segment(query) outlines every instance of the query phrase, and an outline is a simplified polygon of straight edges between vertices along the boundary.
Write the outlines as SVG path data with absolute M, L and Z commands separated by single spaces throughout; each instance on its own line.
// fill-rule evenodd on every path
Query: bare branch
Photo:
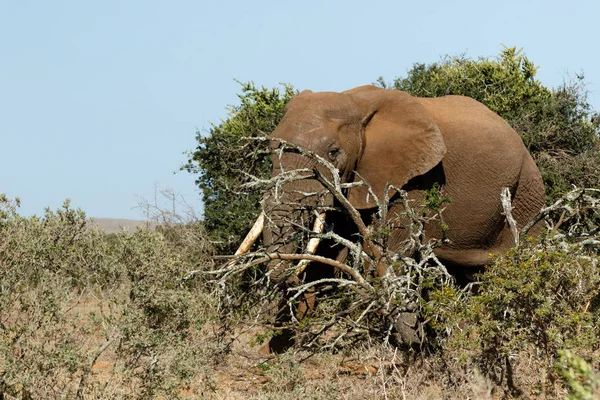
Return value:
M 519 242 L 519 233 L 517 227 L 517 223 L 512 214 L 511 194 L 509 188 L 505 187 L 502 191 L 500 196 L 503 209 L 502 215 L 504 215 L 512 233 L 513 234 L 515 246 L 518 246 Z
M 387 185 L 383 199 L 378 199 L 369 185 L 364 182 L 340 183 L 340 171 L 332 164 L 318 155 L 279 138 L 279 147 L 273 151 L 273 157 L 282 157 L 285 152 L 296 153 L 307 159 L 312 168 L 284 171 L 269 179 L 253 179 L 252 187 L 263 185 L 272 191 L 268 201 L 277 206 L 286 200 L 285 206 L 295 211 L 302 211 L 302 220 L 296 220 L 296 214 L 283 219 L 283 224 L 293 232 L 284 239 L 287 244 L 298 239 L 309 244 L 303 254 L 281 254 L 277 252 L 257 252 L 238 257 L 218 269 L 211 271 L 192 271 L 186 278 L 201 272 L 210 276 L 219 276 L 215 283 L 222 286 L 230 276 L 247 270 L 258 264 L 275 260 L 290 261 L 300 261 L 297 266 L 291 265 L 284 270 L 289 278 L 301 273 L 309 262 L 318 262 L 335 268 L 346 275 L 342 278 L 329 278 L 306 282 L 293 281 L 295 286 L 287 289 L 291 296 L 287 298 L 291 319 L 295 320 L 292 303 L 308 291 L 328 286 L 336 288 L 336 296 L 331 297 L 331 301 L 336 301 L 339 292 L 344 290 L 359 291 L 359 296 L 354 295 L 350 304 L 345 304 L 343 310 L 324 323 L 308 344 L 314 344 L 317 337 L 335 327 L 343 329 L 326 338 L 327 346 L 336 346 L 353 335 L 365 335 L 379 328 L 382 335 L 389 337 L 402 313 L 418 313 L 422 306 L 421 297 L 422 284 L 426 279 L 445 284 L 453 280 L 432 251 L 441 241 L 424 241 L 426 224 L 440 217 L 441 210 L 425 215 L 421 209 L 415 210 L 405 192 L 392 185 Z M 332 195 L 338 205 L 337 210 L 346 213 L 354 223 L 359 233 L 356 240 L 348 240 L 327 227 L 319 214 L 333 208 L 312 200 Z M 361 215 L 346 197 L 347 188 L 364 186 L 376 205 L 375 221 L 367 227 Z M 321 239 L 330 239 L 352 253 L 353 265 L 313 254 L 314 244 Z M 323 187 L 322 191 L 305 193 L 293 188 L 295 196 L 283 197 L 283 190 L 290 190 L 284 184 L 294 181 L 307 179 L 317 180 Z M 394 253 L 387 246 L 387 237 L 399 221 L 409 232 L 405 242 Z M 376 328 L 364 326 L 367 316 L 377 314 L 381 324 Z M 309 229 L 306 216 L 311 214 L 316 216 L 314 230 Z M 390 217 L 387 211 L 400 204 L 398 215 Z M 264 275 L 263 283 L 268 282 L 273 269 Z M 369 267 L 376 271 L 372 278 L 368 271 Z M 320 301 L 329 301 L 326 297 Z M 310 197 L 310 202 L 303 201 Z M 365 270 L 364 276 L 360 271 Z
M 299 261 L 304 260 L 318 262 L 332 266 L 349 275 L 360 285 L 367 290 L 372 288 L 357 271 L 347 265 L 325 257 L 309 254 L 293 254 L 271 253 L 253 253 L 243 257 L 260 257 L 249 262 L 239 265 L 230 263 L 226 263 L 224 267 L 216 270 L 205 271 L 199 270 L 189 272 L 183 280 L 188 280 L 199 273 L 207 275 L 227 275 L 233 272 L 240 272 L 259 264 L 273 260 Z
M 588 188 L 578 188 L 569 192 L 550 206 L 541 209 L 539 213 L 522 228 L 520 234 L 523 238 L 531 228 L 539 222 L 545 219 L 553 212 L 559 210 L 564 210 L 568 214 L 573 215 L 575 211 L 567 203 L 575 201 L 579 198 L 581 198 L 589 203 L 592 208 L 600 208 L 600 199 L 592 197 L 600 195 L 600 189 Z

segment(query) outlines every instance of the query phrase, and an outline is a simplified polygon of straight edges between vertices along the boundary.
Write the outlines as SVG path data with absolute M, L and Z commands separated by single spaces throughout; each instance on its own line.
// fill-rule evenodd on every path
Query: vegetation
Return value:
M 83 211 L 70 209 L 68 203 L 55 212 L 48 210 L 42 218 L 19 216 L 16 202 L 2 197 L 0 212 L 0 392 L 11 398 L 258 398 L 289 399 L 308 394 L 311 398 L 326 399 L 337 393 L 345 393 L 347 398 L 379 398 L 383 392 L 389 398 L 488 398 L 530 396 L 595 398 L 599 395 L 600 345 L 600 276 L 597 232 L 580 217 L 600 202 L 598 191 L 576 192 L 549 214 L 554 224 L 541 242 L 527 241 L 493 263 L 482 275 L 476 292 L 460 290 L 445 280 L 425 279 L 420 299 L 426 337 L 420 352 L 383 344 L 376 329 L 382 322 L 369 316 L 372 330 L 330 346 L 328 351 L 299 349 L 276 357 L 261 354 L 259 343 L 272 333 L 267 305 L 281 300 L 281 291 L 261 279 L 260 271 L 240 279 L 215 280 L 208 235 L 197 221 L 162 226 L 157 232 L 143 229 L 109 238 L 86 221 Z M 298 328 L 308 331 L 345 308 L 354 300 L 341 292 L 324 301 L 319 313 Z
M 524 239 L 518 247 L 492 261 L 470 290 L 456 287 L 439 266 L 427 264 L 431 248 L 423 247 L 411 273 L 389 286 L 384 280 L 370 279 L 361 287 L 374 297 L 359 297 L 348 274 L 337 278 L 347 284 L 323 297 L 317 313 L 293 327 L 313 340 L 313 345 L 295 348 L 282 355 L 264 355 L 260 348 L 265 339 L 281 333 L 272 323 L 274 308 L 284 300 L 282 291 L 269 282 L 260 266 L 250 265 L 240 270 L 215 262 L 213 254 L 231 252 L 257 215 L 261 192 L 245 184 L 248 175 L 269 175 L 269 150 L 255 137 L 271 132 L 281 117 L 285 105 L 295 93 L 289 85 L 279 89 L 260 89 L 251 84 L 242 85 L 241 104 L 231 108 L 228 119 L 212 127 L 207 137 L 198 133 L 198 145 L 183 168 L 195 175 L 206 202 L 204 221 L 146 204 L 149 214 L 158 213 L 159 227 L 107 235 L 90 224 L 82 210 L 73 210 L 67 201 L 58 211 L 48 210 L 40 217 L 24 217 L 18 213 L 19 202 L 0 195 L 0 398 L 37 399 L 234 398 L 283 399 L 376 398 L 402 399 L 507 398 L 532 397 L 586 399 L 600 398 L 600 193 L 598 189 L 572 190 L 571 185 L 598 187 L 599 158 L 598 117 L 586 103 L 582 78 L 556 89 L 544 88 L 535 78 L 536 67 L 515 49 L 504 49 L 497 59 L 446 58 L 432 65 L 416 64 L 406 77 L 385 85 L 420 95 L 467 94 L 486 103 L 516 127 L 543 170 L 549 202 L 545 215 L 546 233 L 536 241 Z M 389 346 L 390 317 L 381 317 L 372 300 L 385 294 L 395 313 L 408 302 L 420 313 L 421 344 L 419 348 Z M 446 201 L 437 188 L 427 195 L 425 208 L 407 216 L 417 227 L 424 214 L 442 212 Z M 392 275 L 404 265 L 397 260 L 386 266 Z M 315 334 L 324 321 L 332 328 Z
M 444 288 L 433 293 L 428 305 L 432 321 L 430 328 L 438 331 L 440 356 L 449 360 L 457 368 L 477 369 L 499 386 L 512 395 L 521 395 L 526 387 L 526 395 L 549 395 L 559 377 L 567 378 L 565 357 L 572 352 L 580 357 L 579 365 L 585 365 L 591 383 L 594 368 L 599 369 L 600 341 L 600 274 L 597 251 L 589 252 L 579 246 L 566 246 L 564 241 L 550 235 L 541 244 L 527 243 L 500 258 L 481 275 L 476 294 L 465 295 L 450 288 Z M 541 372 L 533 376 L 529 367 Z M 452 326 L 451 334 L 443 334 L 439 329 L 446 332 Z M 595 386 L 594 391 L 596 396 L 600 393 Z M 593 390 L 589 383 L 586 390 Z M 585 364 L 584 358 L 592 363 Z
M 280 121 L 285 105 L 295 93 L 291 85 L 286 85 L 279 89 L 256 88 L 253 83 L 242 84 L 239 105 L 229 108 L 229 117 L 219 125 L 213 124 L 207 136 L 197 131 L 196 136 L 198 143 L 196 150 L 188 154 L 189 158 L 183 169 L 197 176 L 196 183 L 201 188 L 204 207 L 204 222 L 218 251 L 224 254 L 232 253 L 252 224 L 258 214 L 261 193 L 256 189 L 243 188 L 243 183 L 247 182 L 249 175 L 264 177 L 271 172 L 270 151 L 264 142 L 255 141 L 251 139 L 270 134 Z
M 557 364 L 556 368 L 560 375 L 566 382 L 569 392 L 569 400 L 591 400 L 600 393 L 600 381 L 590 364 L 581 358 L 575 355 L 568 350 L 559 351 L 560 358 Z
M 505 119 L 520 135 L 539 166 L 543 176 L 548 196 L 551 201 L 572 189 L 572 185 L 582 187 L 597 186 L 600 173 L 600 117 L 587 102 L 584 75 L 579 73 L 573 81 L 567 82 L 555 89 L 546 88 L 535 78 L 538 67 L 514 47 L 503 49 L 496 59 L 481 58 L 474 60 L 464 56 L 443 58 L 440 62 L 428 65 L 415 64 L 406 77 L 396 78 L 390 86 L 381 77 L 378 82 L 382 86 L 406 91 L 416 96 L 425 97 L 437 97 L 447 95 L 465 95 L 480 101 Z
M 164 234 L 147 230 L 117 234 L 117 240 L 109 240 L 105 234 L 87 221 L 82 211 L 70 209 L 68 201 L 56 213 L 48 209 L 43 217 L 22 217 L 16 211 L 19 203 L 2 197 L 0 203 L 0 393 L 23 399 L 86 398 L 152 398 L 159 395 L 174 397 L 203 369 L 210 366 L 203 354 L 216 355 L 218 343 L 204 340 L 214 301 L 206 288 L 183 281 L 182 277 L 198 263 L 207 262 L 209 253 L 205 252 L 201 258 L 190 259 L 180 246 L 184 241 L 190 249 L 206 247 L 206 235 L 197 236 L 199 226 L 189 225 L 184 234 L 175 226 L 167 241 Z M 189 238 L 201 238 L 194 242 Z

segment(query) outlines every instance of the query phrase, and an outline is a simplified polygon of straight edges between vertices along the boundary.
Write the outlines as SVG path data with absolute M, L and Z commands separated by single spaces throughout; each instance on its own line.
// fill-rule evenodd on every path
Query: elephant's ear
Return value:
M 379 199 L 383 200 L 385 190 L 388 183 L 400 189 L 412 178 L 424 174 L 439 163 L 446 152 L 446 147 L 438 127 L 419 101 L 405 92 L 381 89 L 374 86 L 362 86 L 346 92 L 360 108 L 364 115 L 362 123 L 364 128 L 363 139 L 363 152 L 357 163 L 355 181 L 363 179 L 370 185 L 374 193 Z M 350 189 L 348 196 L 351 203 L 358 209 L 373 208 L 376 204 L 366 187 L 355 187 Z M 392 195 L 395 191 L 389 191 L 388 196 Z

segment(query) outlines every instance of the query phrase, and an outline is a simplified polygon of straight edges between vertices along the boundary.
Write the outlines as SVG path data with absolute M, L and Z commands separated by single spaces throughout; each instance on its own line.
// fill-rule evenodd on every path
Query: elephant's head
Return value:
M 440 162 L 446 150 L 440 131 L 419 101 L 406 93 L 394 90 L 386 90 L 371 86 L 363 86 L 342 93 L 305 91 L 292 99 L 286 107 L 283 119 L 271 135 L 272 145 L 275 149 L 284 141 L 311 151 L 332 163 L 338 169 L 342 183 L 358 180 L 358 175 L 368 183 L 377 197 L 383 198 L 385 189 L 388 184 L 401 188 L 412 178 L 428 171 Z M 288 240 L 293 230 L 289 223 L 290 215 L 298 221 L 303 212 L 296 210 L 317 200 L 304 194 L 324 191 L 323 187 L 313 178 L 285 183 L 282 187 L 280 202 L 266 201 L 265 208 L 269 220 L 264 229 L 264 238 L 271 251 L 294 252 L 293 244 Z M 294 152 L 273 152 L 273 177 L 284 171 L 316 167 L 307 157 Z M 367 209 L 376 206 L 366 187 L 352 187 L 347 196 L 356 209 Z M 282 278 L 280 273 L 272 273 L 271 278 L 275 280 Z

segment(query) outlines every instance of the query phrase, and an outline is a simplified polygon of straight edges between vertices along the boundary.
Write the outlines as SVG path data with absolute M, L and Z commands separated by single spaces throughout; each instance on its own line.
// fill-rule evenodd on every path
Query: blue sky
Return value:
M 373 82 L 381 75 L 388 81 L 405 74 L 414 62 L 437 62 L 442 55 L 496 56 L 504 45 L 520 47 L 539 68 L 538 77 L 545 85 L 553 87 L 584 70 L 593 107 L 600 111 L 600 53 L 597 49 L 600 2 L 594 0 L 573 2 L 555 1 L 377 1 L 159 1 L 138 0 L 66 1 L 0 0 L 0 193 L 22 198 L 22 214 L 41 214 L 46 206 L 57 209 L 67 197 L 91 217 L 142 218 L 142 212 L 136 208 L 139 198 L 154 199 L 155 185 L 174 189 L 198 210 L 202 209 L 199 194 L 193 183 L 194 177 L 184 172 L 173 174 L 185 160 L 184 151 L 194 149 L 196 128 L 205 131 L 227 115 L 226 106 L 235 103 L 239 86 L 234 79 L 271 87 L 287 81 L 299 89 L 338 91 Z

